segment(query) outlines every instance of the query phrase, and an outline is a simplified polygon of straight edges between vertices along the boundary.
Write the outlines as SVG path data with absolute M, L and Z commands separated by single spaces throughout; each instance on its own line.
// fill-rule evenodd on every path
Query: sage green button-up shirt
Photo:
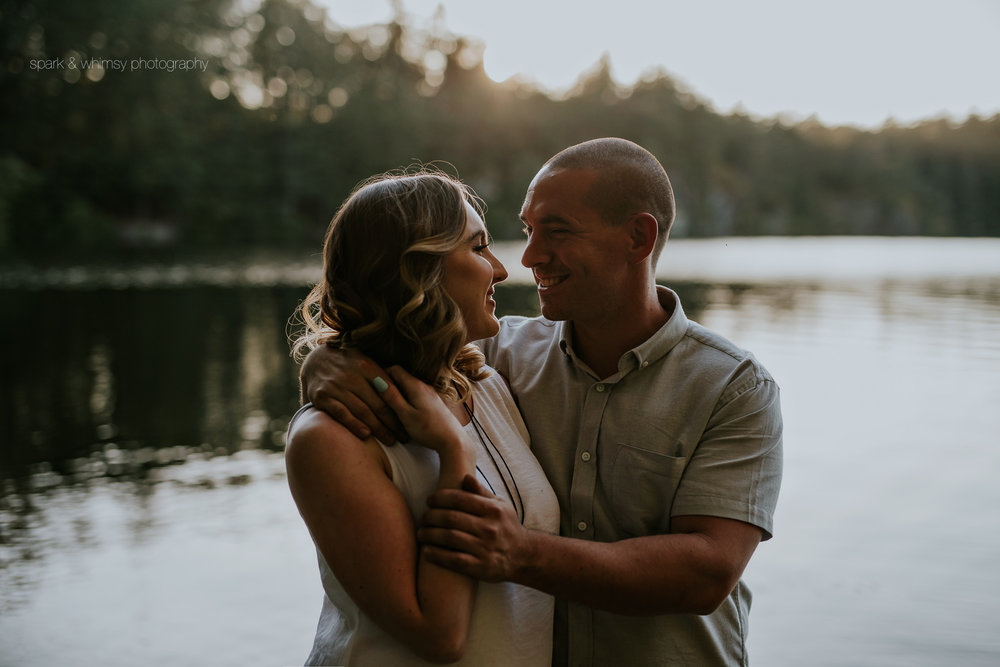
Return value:
M 782 471 L 782 425 L 777 384 L 754 357 L 713 332 L 687 319 L 675 292 L 659 286 L 660 302 L 674 314 L 650 339 L 620 357 L 617 374 L 599 379 L 572 351 L 572 324 L 539 318 L 503 317 L 499 336 L 481 343 L 489 363 L 507 378 L 529 429 L 532 447 L 559 499 L 561 535 L 605 542 L 640 536 L 669 533 L 672 516 L 703 515 L 734 519 L 757 525 L 770 537 Z M 623 616 L 558 599 L 555 624 L 554 665 L 745 665 L 747 624 L 751 595 L 742 580 L 724 604 L 711 615 L 675 614 L 652 616 Z

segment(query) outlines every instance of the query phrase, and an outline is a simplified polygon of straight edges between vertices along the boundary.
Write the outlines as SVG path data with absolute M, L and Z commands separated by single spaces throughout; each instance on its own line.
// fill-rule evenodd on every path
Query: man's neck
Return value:
M 646 296 L 632 308 L 616 313 L 613 321 L 608 320 L 598 323 L 573 322 L 573 346 L 575 354 L 594 371 L 597 376 L 603 379 L 609 377 L 618 371 L 618 363 L 623 354 L 646 341 L 667 322 L 672 314 L 660 303 L 654 286 Z

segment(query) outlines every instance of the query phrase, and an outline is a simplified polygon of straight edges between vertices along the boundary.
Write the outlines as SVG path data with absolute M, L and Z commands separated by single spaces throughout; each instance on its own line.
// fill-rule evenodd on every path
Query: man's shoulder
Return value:
M 535 360 L 540 355 L 545 355 L 553 340 L 558 340 L 560 329 L 556 323 L 541 317 L 514 316 L 510 315 L 500 319 L 500 330 L 496 336 L 478 342 L 488 361 L 509 378 L 513 370 L 510 364 L 515 357 L 519 361 Z
M 689 321 L 685 337 L 691 359 L 703 369 L 714 368 L 723 373 L 744 375 L 750 383 L 773 380 L 769 372 L 751 352 L 740 347 L 721 334 L 695 322 Z
M 509 315 L 500 318 L 500 330 L 496 338 L 499 345 L 505 345 L 507 341 L 516 340 L 520 343 L 535 341 L 548 341 L 558 334 L 558 328 L 557 323 L 540 316 L 533 317 Z
M 739 363 L 748 358 L 752 358 L 752 354 L 746 350 L 738 346 L 720 333 L 693 321 L 689 321 L 685 337 L 692 343 L 698 347 L 699 351 L 708 354 L 716 354 L 722 357 L 728 357 L 735 363 Z
M 501 327 L 517 329 L 524 328 L 530 329 L 534 328 L 551 329 L 557 325 L 557 322 L 549 320 L 541 316 L 506 315 L 500 318 Z

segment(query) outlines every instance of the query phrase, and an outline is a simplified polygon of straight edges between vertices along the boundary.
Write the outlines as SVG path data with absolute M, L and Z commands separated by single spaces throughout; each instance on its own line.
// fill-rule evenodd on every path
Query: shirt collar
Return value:
M 656 288 L 659 301 L 665 310 L 673 310 L 670 318 L 647 340 L 623 354 L 618 363 L 619 376 L 623 376 L 632 370 L 644 368 L 663 357 L 682 340 L 688 329 L 688 321 L 678 296 L 674 291 L 659 284 Z M 561 321 L 557 323 L 560 350 L 576 362 L 579 362 L 572 348 L 572 323 L 568 321 Z

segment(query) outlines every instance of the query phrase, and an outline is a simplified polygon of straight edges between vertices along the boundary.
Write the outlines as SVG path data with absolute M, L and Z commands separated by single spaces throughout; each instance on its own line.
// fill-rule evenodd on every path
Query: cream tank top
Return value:
M 482 485 L 523 510 L 525 527 L 555 535 L 559 529 L 559 507 L 555 494 L 530 449 L 527 429 L 504 380 L 494 370 L 489 377 L 473 384 L 474 415 L 485 433 L 480 439 L 473 422 L 464 427 L 465 435 L 478 450 L 477 475 Z M 554 600 L 551 596 L 516 584 L 479 582 L 471 620 L 466 652 L 457 665 L 482 666 L 496 665 L 541 666 L 551 663 Z M 321 579 L 325 594 L 314 643 L 305 665 L 342 665 L 354 667 L 397 665 L 430 665 L 390 636 L 358 609 L 317 550 Z M 439 470 L 438 453 L 418 445 L 382 446 L 391 465 L 393 482 L 405 497 L 416 524 L 426 508 L 426 499 L 436 488 Z

